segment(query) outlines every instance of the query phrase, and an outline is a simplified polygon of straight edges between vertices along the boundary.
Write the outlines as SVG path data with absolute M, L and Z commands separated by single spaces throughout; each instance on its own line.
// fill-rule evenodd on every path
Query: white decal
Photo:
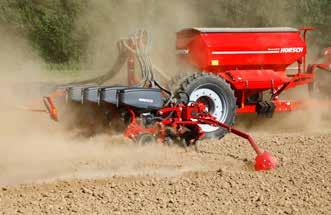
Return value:
M 303 48 L 301 47 L 293 47 L 289 48 L 281 48 L 280 54 L 281 53 L 299 53 L 303 52 Z
M 213 51 L 212 54 L 215 55 L 225 55 L 242 54 L 271 54 L 288 53 L 299 53 L 303 52 L 304 48 L 302 47 L 290 47 L 288 48 L 268 48 L 268 50 L 260 51 L 256 50 L 252 51 Z
M 214 51 L 211 53 L 217 55 L 232 54 L 268 54 L 279 53 L 279 51 L 275 51 L 271 50 L 272 51 Z
M 148 103 L 152 103 L 155 101 L 153 99 L 139 98 L 138 100 L 142 102 Z

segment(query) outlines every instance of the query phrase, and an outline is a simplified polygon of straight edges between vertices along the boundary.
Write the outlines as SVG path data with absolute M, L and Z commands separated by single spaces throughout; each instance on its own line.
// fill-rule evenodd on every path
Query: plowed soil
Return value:
M 301 112 L 295 115 L 283 116 L 267 121 L 257 122 L 252 126 L 249 120 L 238 126 L 253 133 L 261 148 L 270 152 L 278 159 L 279 165 L 277 169 L 269 172 L 255 172 L 253 168 L 254 152 L 246 141 L 230 134 L 221 140 L 206 140 L 199 143 L 199 154 L 192 149 L 187 151 L 177 146 L 170 147 L 155 145 L 140 147 L 130 144 L 119 136 L 99 135 L 90 139 L 80 138 L 66 133 L 60 128 L 37 115 L 27 117 L 2 127 L 0 158 L 0 214 L 172 214 L 330 214 L 331 208 L 331 128 L 328 120 L 317 125 L 312 119 L 305 120 L 308 113 Z

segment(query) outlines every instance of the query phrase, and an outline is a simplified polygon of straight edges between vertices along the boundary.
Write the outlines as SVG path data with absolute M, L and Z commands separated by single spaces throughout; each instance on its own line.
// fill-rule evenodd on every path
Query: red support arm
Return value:
M 257 155 L 263 154 L 262 153 L 258 146 L 255 142 L 253 138 L 250 134 L 244 132 L 230 126 L 216 120 L 210 117 L 201 117 L 197 119 L 199 120 L 198 121 L 204 124 L 206 124 L 214 126 L 218 126 L 224 128 L 231 133 L 232 133 L 247 140 L 253 148 Z
M 256 153 L 257 155 L 255 159 L 255 170 L 257 171 L 275 169 L 277 165 L 277 160 L 267 152 L 261 152 L 260 148 L 258 146 L 251 135 L 245 132 L 239 130 L 223 123 L 216 120 L 212 117 L 208 116 L 201 116 L 203 117 L 198 117 L 198 121 L 201 123 L 206 124 L 222 127 L 226 129 L 230 132 L 234 134 L 247 140 L 250 144 Z

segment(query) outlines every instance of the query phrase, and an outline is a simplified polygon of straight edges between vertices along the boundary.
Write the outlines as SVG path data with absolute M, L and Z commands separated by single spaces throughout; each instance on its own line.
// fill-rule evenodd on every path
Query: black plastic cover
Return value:
M 67 89 L 68 97 L 70 100 L 78 102 L 82 102 L 83 100 L 83 93 L 84 87 L 82 86 L 73 86 L 75 87 L 71 87 Z
M 100 100 L 100 95 L 99 91 L 103 89 L 102 87 L 89 87 L 84 90 L 84 97 L 87 101 L 95 103 L 98 103 Z
M 119 103 L 131 106 L 142 109 L 159 109 L 163 107 L 163 99 L 161 95 L 161 90 L 157 88 L 129 88 L 121 90 L 120 89 L 119 96 Z
M 141 109 L 159 109 L 163 107 L 164 101 L 159 88 L 128 87 L 126 86 L 100 86 L 82 85 L 80 86 L 68 86 L 66 87 L 68 98 L 72 101 L 83 103 L 85 100 L 91 102 L 95 103 L 104 102 L 112 104 L 119 106 L 126 105 Z
M 113 86 L 115 87 L 110 87 L 104 88 L 101 92 L 101 100 L 108 103 L 114 104 L 118 104 L 118 94 L 119 90 L 120 90 L 128 88 L 127 86 Z
M 68 98 L 69 99 L 76 102 L 80 102 L 83 103 L 85 99 L 85 97 L 84 93 L 86 89 L 94 86 L 88 85 L 81 85 L 79 86 L 69 86 L 65 87 L 67 92 Z

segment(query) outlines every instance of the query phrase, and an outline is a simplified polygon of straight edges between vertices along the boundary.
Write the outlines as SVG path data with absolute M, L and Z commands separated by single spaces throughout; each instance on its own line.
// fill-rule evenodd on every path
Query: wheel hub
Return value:
M 194 102 L 198 101 L 204 103 L 206 106 L 206 110 L 211 114 L 219 121 L 224 122 L 226 119 L 226 114 L 224 114 L 226 111 L 226 106 L 224 102 L 225 102 L 223 97 L 219 95 L 214 91 L 210 89 L 206 88 L 200 88 L 193 91 L 190 96 L 190 102 Z M 205 132 L 212 132 L 218 129 L 218 127 L 216 127 L 208 125 L 200 124 L 201 129 Z

